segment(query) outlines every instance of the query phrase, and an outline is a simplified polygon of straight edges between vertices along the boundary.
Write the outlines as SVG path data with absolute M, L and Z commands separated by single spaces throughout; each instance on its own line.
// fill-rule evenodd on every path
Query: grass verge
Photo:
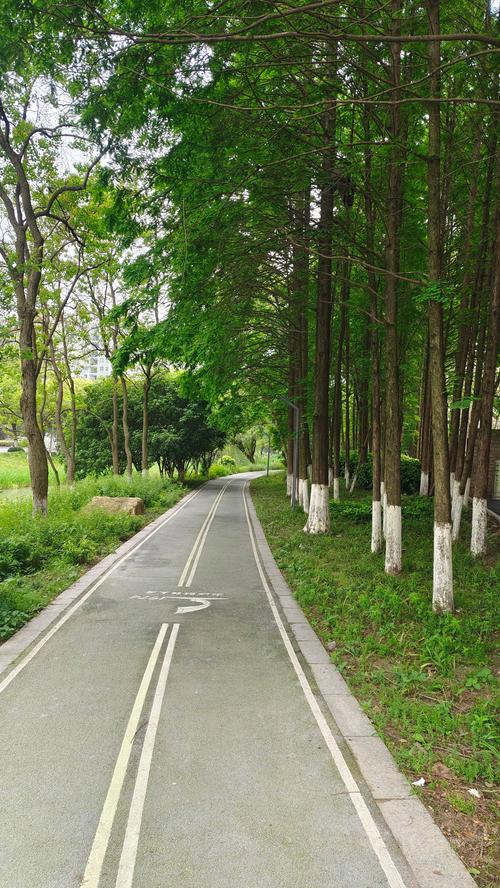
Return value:
M 185 492 L 185 488 L 176 483 L 153 478 L 145 480 L 136 474 L 130 483 L 123 477 L 104 476 L 97 479 L 87 479 L 77 482 L 73 489 L 62 488 L 58 491 L 52 491 L 49 500 L 49 514 L 47 518 L 32 518 L 30 500 L 0 501 L 0 642 L 6 639 L 82 574 L 87 566 L 94 564 L 141 528 L 178 501 Z M 94 495 L 119 496 L 138 496 L 144 500 L 146 511 L 144 515 L 110 514 L 100 509 L 84 512 L 83 508 Z
M 16 452 L 6 452 L 0 453 L 0 491 L 14 488 L 28 486 L 30 482 L 27 453 L 23 451 Z M 62 481 L 65 474 L 64 463 L 57 461 L 57 468 Z M 54 479 L 53 473 L 49 465 L 49 479 L 52 483 Z
M 416 790 L 482 888 L 499 886 L 498 853 L 498 763 L 499 733 L 496 718 L 498 693 L 495 633 L 498 629 L 498 560 L 473 561 L 464 543 L 455 546 L 454 559 L 456 614 L 436 617 L 431 610 L 432 566 L 432 500 L 405 496 L 403 504 L 404 536 L 404 572 L 399 578 L 384 574 L 383 557 L 370 554 L 371 501 L 367 493 L 331 505 L 332 529 L 327 536 L 310 537 L 303 534 L 304 515 L 297 510 L 294 514 L 284 493 L 284 474 L 253 480 L 251 487 L 254 504 L 277 563 L 320 638 L 333 650 L 330 655 L 411 782 L 423 777 L 426 785 Z M 491 540 L 491 549 L 498 545 L 498 533 Z M 463 537 L 470 528 L 464 521 Z

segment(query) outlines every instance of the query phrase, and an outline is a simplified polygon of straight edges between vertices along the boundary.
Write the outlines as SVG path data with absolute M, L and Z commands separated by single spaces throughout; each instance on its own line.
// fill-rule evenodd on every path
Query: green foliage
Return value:
M 216 425 L 206 402 L 192 394 L 185 398 L 181 393 L 182 376 L 158 372 L 152 377 L 148 400 L 149 432 L 148 436 L 150 465 L 156 463 L 161 473 L 173 477 L 176 472 L 182 477 L 190 465 L 197 469 L 199 465 L 206 474 L 216 454 L 224 445 L 225 435 Z M 107 472 L 112 464 L 110 441 L 109 435 L 112 422 L 112 394 L 115 383 L 113 379 L 104 379 L 87 387 L 84 397 L 84 406 L 78 430 L 77 449 L 77 470 L 80 477 L 92 474 L 97 475 Z M 141 465 L 143 380 L 139 377 L 132 377 L 128 383 L 128 417 L 133 458 L 136 469 Z M 119 423 L 119 456 L 121 471 L 125 469 L 125 458 L 122 429 Z M 117 387 L 119 411 L 121 417 L 122 401 L 121 388 Z
M 411 495 L 419 492 L 421 466 L 420 461 L 402 453 L 400 466 L 401 480 L 401 493 Z M 352 462 L 351 475 L 356 471 L 357 479 L 357 486 L 363 490 L 371 490 L 372 486 L 372 458 L 370 453 L 367 461 L 362 465 L 358 465 L 358 455 L 356 453 Z

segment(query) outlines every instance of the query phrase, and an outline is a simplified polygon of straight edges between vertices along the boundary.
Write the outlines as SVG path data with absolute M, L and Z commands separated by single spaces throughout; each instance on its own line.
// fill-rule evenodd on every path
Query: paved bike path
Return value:
M 266 596 L 253 551 L 243 496 L 244 477 L 208 483 L 165 525 L 121 563 L 0 694 L 0 888 L 201 888 L 392 888 L 398 881 L 383 870 L 366 827 L 360 818 L 303 691 Z M 397 850 L 384 835 L 387 853 L 406 888 L 414 885 Z M 136 701 L 144 688 L 143 709 Z M 149 665 L 151 682 L 144 689 Z M 139 706 L 136 724 L 130 721 Z

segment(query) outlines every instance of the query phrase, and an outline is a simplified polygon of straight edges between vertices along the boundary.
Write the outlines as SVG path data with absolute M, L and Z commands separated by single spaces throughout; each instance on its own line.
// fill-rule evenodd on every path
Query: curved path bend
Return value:
M 0 684 L 0 887 L 7 888 L 347 888 L 413 888 L 414 883 L 392 837 L 384 831 L 365 785 L 344 751 L 336 729 L 303 661 L 295 650 L 259 558 L 245 496 L 246 476 L 212 481 L 186 499 L 79 602 L 47 641 Z

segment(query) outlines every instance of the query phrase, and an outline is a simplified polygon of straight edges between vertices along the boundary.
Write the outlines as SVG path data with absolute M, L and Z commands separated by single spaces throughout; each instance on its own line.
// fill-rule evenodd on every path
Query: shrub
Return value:
M 223 455 L 220 460 L 220 464 L 223 466 L 228 466 L 236 468 L 236 461 L 231 456 L 227 455 Z
M 400 469 L 401 473 L 401 493 L 409 495 L 418 493 L 420 484 L 420 474 L 421 468 L 420 461 L 403 454 L 401 457 Z M 372 486 L 372 458 L 371 453 L 368 457 L 368 461 L 363 464 L 358 466 L 358 454 L 354 451 L 353 458 L 350 462 L 351 472 L 351 477 L 355 471 L 357 475 L 357 485 L 359 489 L 366 490 L 370 490 Z M 343 458 L 341 458 L 341 466 L 343 472 Z

